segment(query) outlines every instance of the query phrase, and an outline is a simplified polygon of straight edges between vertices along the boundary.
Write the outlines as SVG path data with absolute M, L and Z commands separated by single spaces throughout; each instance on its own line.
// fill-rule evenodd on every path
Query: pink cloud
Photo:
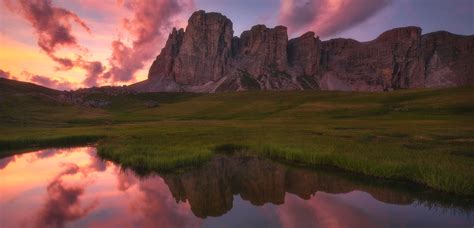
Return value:
M 131 35 L 132 39 L 131 45 L 128 45 L 119 39 L 112 42 L 112 55 L 110 59 L 110 70 L 104 74 L 104 78 L 110 78 L 113 82 L 120 81 L 126 82 L 133 79 L 136 72 L 144 67 L 144 63 L 155 57 L 159 51 L 158 49 L 164 44 L 166 38 L 172 27 L 178 24 L 183 24 L 183 20 L 185 20 L 194 9 L 194 4 L 193 0 L 119 0 L 117 3 L 133 12 L 133 16 L 123 19 L 123 28 Z
M 393 0 L 286 0 L 281 2 L 279 17 L 279 22 L 284 25 L 288 25 L 290 34 L 301 33 L 309 31 L 314 31 L 318 36 L 325 37 L 334 35 L 362 22 L 374 15 L 380 10 L 389 4 Z
M 36 227 L 64 227 L 65 223 L 68 221 L 76 220 L 87 215 L 98 205 L 98 201 L 95 201 L 84 207 L 81 206 L 80 196 L 84 194 L 85 186 L 81 185 L 67 186 L 62 179 L 63 176 L 68 175 L 73 175 L 80 172 L 80 168 L 74 164 L 66 164 L 65 169 L 56 176 L 47 186 L 47 200 L 36 216 Z
M 56 70 L 69 70 L 75 67 L 83 69 L 85 73 L 82 85 L 89 87 L 98 86 L 105 82 L 127 82 L 134 81 L 135 73 L 146 67 L 146 63 L 154 59 L 165 42 L 168 34 L 173 27 L 185 25 L 188 17 L 195 8 L 193 0 L 117 0 L 115 4 L 105 4 L 106 8 L 111 10 L 114 18 L 118 19 L 120 15 L 131 13 L 131 15 L 121 19 L 121 30 L 126 34 L 120 34 L 120 38 L 111 42 L 111 55 L 109 59 L 109 65 L 107 69 L 100 61 L 91 61 L 86 58 L 88 50 L 79 43 L 74 30 L 76 26 L 90 33 L 91 29 L 88 24 L 94 22 L 82 20 L 75 12 L 61 7 L 65 5 L 48 0 L 21 0 L 17 1 L 4 0 L 10 11 L 14 12 L 30 23 L 36 34 L 38 46 L 54 61 L 60 66 Z M 38 76 L 29 81 L 53 88 L 66 89 L 71 88 L 64 81 L 52 79 L 48 80 L 45 76 Z M 77 0 L 73 0 L 73 9 L 81 11 L 86 7 L 91 7 L 99 13 L 107 13 L 102 8 L 104 4 L 97 1 L 86 0 L 78 4 Z M 76 56 L 75 58 L 59 56 L 58 51 L 63 48 L 70 48 Z M 100 6 L 98 11 L 95 6 Z
M 38 39 L 37 42 L 39 47 L 49 56 L 55 61 L 60 64 L 62 69 L 70 69 L 74 66 L 72 60 L 67 58 L 57 57 L 54 53 L 61 47 L 69 47 L 79 49 L 83 49 L 77 42 L 76 38 L 72 33 L 72 27 L 74 23 L 90 33 L 90 29 L 86 24 L 78 15 L 65 9 L 53 6 L 51 0 L 19 0 L 16 4 L 12 4 L 9 0 L 5 0 L 7 6 L 11 10 L 17 13 L 27 20 L 35 30 Z
M 100 61 L 89 61 L 85 60 L 81 53 L 88 53 L 87 49 L 80 45 L 77 40 L 76 36 L 73 35 L 73 25 L 77 25 L 81 28 L 90 33 L 91 31 L 88 25 L 76 14 L 66 9 L 54 6 L 51 0 L 20 0 L 14 4 L 8 0 L 4 0 L 10 10 L 20 15 L 29 22 L 36 32 L 38 46 L 54 61 L 59 64 L 58 70 L 68 70 L 74 67 L 80 67 L 86 71 L 84 83 L 87 86 L 96 86 L 98 80 L 105 68 Z M 30 81 L 49 87 L 60 89 L 71 89 L 74 85 L 65 81 L 61 81 L 42 76 L 36 75 L 30 77 Z M 76 53 L 77 58 L 73 59 L 65 57 L 59 57 L 56 52 L 61 48 L 72 48 Z
M 4 78 L 8 79 L 17 80 L 17 77 L 13 76 L 10 72 L 2 70 L 1 68 L 0 70 L 0 78 Z
M 346 202 L 335 195 L 318 192 L 310 200 L 302 200 L 291 194 L 287 194 L 285 198 L 285 204 L 282 205 L 276 210 L 283 227 L 374 227 L 381 226 L 373 218 L 359 209 Z M 356 194 L 353 192 L 347 194 L 351 195 Z
M 14 163 L 16 160 L 16 156 L 11 156 L 6 158 L 0 159 L 0 170 L 5 168 L 9 165 L 7 164 Z
M 71 90 L 78 87 L 79 85 L 75 83 L 73 83 L 63 79 L 53 79 L 49 77 L 44 76 L 30 73 L 31 72 L 23 71 L 21 74 L 21 80 L 30 82 L 43 86 L 54 89 L 61 90 Z M 0 78 L 5 78 L 15 80 L 19 80 L 19 77 L 13 75 L 9 72 L 1 70 L 0 68 Z M 87 62 L 84 64 L 92 64 L 88 62 Z M 91 66 L 91 68 L 95 68 L 93 67 Z
M 119 169 L 116 171 L 117 175 L 117 189 L 122 192 L 124 192 L 126 191 L 131 187 L 136 184 L 138 180 L 137 180 L 132 171 L 128 170 L 119 170 Z
M 76 85 L 70 82 L 64 80 L 60 80 L 52 79 L 48 77 L 39 75 L 35 75 L 25 72 L 22 73 L 28 77 L 28 80 L 34 83 L 50 88 L 52 88 L 60 90 L 70 90 L 76 87 Z
M 202 220 L 193 215 L 189 203 L 177 202 L 170 191 L 168 186 L 162 178 L 156 175 L 152 175 L 145 178 L 139 178 L 132 170 L 123 170 L 116 166 L 115 172 L 117 176 L 117 189 L 120 191 L 130 195 L 130 205 L 127 206 L 132 210 L 128 214 L 138 213 L 141 222 L 136 225 L 143 227 L 199 227 L 202 221 Z M 132 188 L 136 186 L 136 190 Z
M 147 179 L 146 179 L 139 182 L 139 190 L 140 194 L 137 195 L 135 200 L 132 202 L 133 208 L 137 208 L 143 217 L 142 222 L 143 222 L 142 226 L 147 227 L 201 227 L 202 220 L 194 216 L 187 203 L 177 203 L 170 192 L 168 187 L 161 177 L 152 177 Z
M 89 87 L 94 86 L 98 86 L 98 81 L 102 74 L 105 70 L 105 68 L 100 61 L 87 61 L 82 59 L 82 57 L 79 57 L 75 62 L 75 64 L 79 66 L 85 70 L 86 72 L 85 79 L 83 82 L 84 85 Z

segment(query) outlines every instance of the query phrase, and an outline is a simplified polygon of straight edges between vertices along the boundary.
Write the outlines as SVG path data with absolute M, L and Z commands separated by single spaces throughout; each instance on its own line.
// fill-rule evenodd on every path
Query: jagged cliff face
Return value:
M 363 43 L 354 40 L 344 39 L 336 39 L 323 42 L 323 49 L 321 53 L 322 59 L 320 65 L 324 70 L 320 75 L 319 82 L 322 89 L 331 90 L 381 91 L 402 88 L 412 88 L 423 87 L 423 64 L 421 56 L 421 29 L 414 27 L 406 27 L 388 31 L 382 34 L 376 39 L 372 41 Z
M 421 35 L 421 29 L 417 27 L 407 27 L 394 29 L 381 34 L 377 39 L 367 42 L 360 42 L 350 39 L 335 39 L 321 42 L 312 31 L 289 41 L 286 27 L 280 26 L 269 28 L 263 25 L 257 25 L 242 33 L 240 37 L 233 37 L 232 21 L 218 13 L 207 13 L 198 10 L 190 17 L 186 31 L 173 29 L 165 46 L 150 68 L 148 80 L 136 84 L 131 87 L 139 91 L 168 91 L 213 92 L 252 90 L 294 90 L 311 89 L 361 91 L 387 91 L 404 88 L 444 87 L 468 85 L 474 84 L 474 70 L 472 64 L 474 60 L 474 36 L 463 36 L 442 32 Z
M 474 85 L 474 36 L 462 36 L 456 35 L 446 32 L 435 32 L 422 36 L 422 54 L 423 62 L 425 65 L 425 87 L 439 87 L 465 85 Z
M 211 13 L 207 14 L 203 13 L 194 13 L 191 18 L 184 34 L 183 40 L 178 53 L 172 73 L 177 83 L 183 85 L 202 85 L 212 81 L 217 81 L 226 75 L 226 66 L 229 62 L 231 57 L 233 32 L 232 27 L 232 22 L 228 19 L 217 13 Z

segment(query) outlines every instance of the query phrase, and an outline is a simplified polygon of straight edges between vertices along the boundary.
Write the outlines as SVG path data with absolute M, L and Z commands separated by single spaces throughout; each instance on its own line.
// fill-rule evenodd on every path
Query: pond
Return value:
M 417 227 L 472 227 L 474 223 L 473 199 L 437 193 L 425 188 L 410 184 L 363 177 L 338 171 L 319 170 L 290 166 L 262 158 L 250 156 L 218 156 L 202 166 L 173 173 L 168 173 L 141 175 L 99 158 L 94 147 L 80 147 L 63 149 L 46 149 L 0 159 L 0 223 L 2 227 L 382 227 L 394 226 Z

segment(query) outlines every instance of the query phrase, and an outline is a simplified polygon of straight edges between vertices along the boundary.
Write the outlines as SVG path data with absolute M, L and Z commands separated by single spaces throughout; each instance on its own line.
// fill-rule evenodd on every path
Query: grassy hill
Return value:
M 0 146 L 4 155 L 13 153 L 28 147 L 43 146 L 100 139 L 98 145 L 100 155 L 124 165 L 143 170 L 166 170 L 203 163 L 216 153 L 239 151 L 298 162 L 309 166 L 320 165 L 334 166 L 351 171 L 378 177 L 408 180 L 424 184 L 440 190 L 461 194 L 474 195 L 474 89 L 470 88 L 403 90 L 387 93 L 372 93 L 309 91 L 277 92 L 252 92 L 209 94 L 162 93 L 125 94 L 113 96 L 98 92 L 89 94 L 83 99 L 107 101 L 108 107 L 99 109 L 73 105 L 58 101 L 55 97 L 58 92 L 28 84 L 12 85 L 1 80 L 0 85 Z
M 75 118 L 75 116 L 80 116 L 84 119 L 95 119 L 107 116 L 106 112 L 100 110 L 81 107 L 59 101 L 59 97 L 62 92 L 33 84 L 0 78 L 0 123 L 2 126 L 23 127 L 44 125 L 45 126 L 54 126 L 61 125 Z

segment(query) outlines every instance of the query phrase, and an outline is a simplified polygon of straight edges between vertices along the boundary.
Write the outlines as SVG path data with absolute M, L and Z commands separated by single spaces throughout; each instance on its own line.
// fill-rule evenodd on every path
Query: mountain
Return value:
M 406 88 L 452 87 L 474 84 L 474 35 L 468 36 L 457 35 L 442 31 L 423 35 L 419 27 L 406 27 L 393 29 L 385 32 L 374 40 L 367 42 L 361 42 L 351 39 L 334 39 L 322 42 L 313 32 L 308 32 L 297 38 L 288 40 L 287 28 L 283 26 L 268 28 L 264 25 L 257 25 L 242 33 L 240 37 L 233 37 L 233 24 L 228 18 L 218 13 L 207 13 L 203 11 L 197 11 L 190 17 L 186 30 L 174 28 L 161 52 L 153 63 L 149 71 L 148 79 L 131 86 L 133 90 L 141 92 L 171 91 L 182 92 L 217 92 L 251 90 L 302 90 L 306 89 L 321 90 L 372 91 L 387 91 Z

